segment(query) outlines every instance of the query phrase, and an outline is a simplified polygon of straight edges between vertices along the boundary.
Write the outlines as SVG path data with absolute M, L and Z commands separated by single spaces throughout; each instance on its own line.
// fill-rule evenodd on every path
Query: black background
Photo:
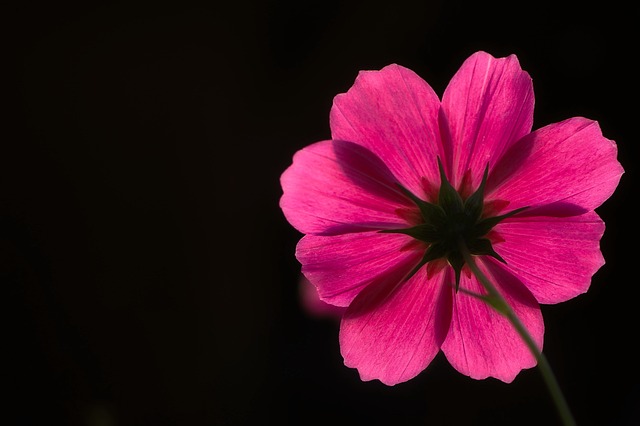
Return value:
M 638 150 L 637 7 L 633 2 L 562 3 L 392 2 L 311 0 L 304 2 L 172 3 L 21 3 L 4 14 L 3 48 L 5 129 L 0 157 L 0 272 L 3 316 L 2 381 L 10 395 L 1 414 L 9 425 L 145 425 L 344 424 L 444 425 L 557 424 L 557 417 L 538 370 L 525 370 L 509 385 L 490 379 L 478 382 L 456 373 L 441 355 L 416 379 L 393 387 L 358 380 L 357 372 L 343 366 L 337 341 L 338 321 L 306 315 L 298 300 L 298 265 L 293 254 L 299 235 L 284 219 L 278 207 L 279 177 L 298 148 L 329 136 L 329 112 L 333 96 L 348 89 L 360 69 L 378 69 L 393 62 L 412 68 L 440 94 L 465 58 L 480 49 L 502 57 L 514 52 L 533 79 L 536 96 L 535 128 L 578 115 L 598 120 L 606 137 L 618 142 L 619 158 L 626 172 L 615 194 L 598 211 L 608 226 L 601 245 L 607 264 L 595 275 L 590 292 L 562 304 L 542 307 L 546 326 L 545 351 L 580 425 L 632 425 L 639 421 L 640 388 L 636 342 L 638 334 L 637 209 L 632 203 L 636 195 Z

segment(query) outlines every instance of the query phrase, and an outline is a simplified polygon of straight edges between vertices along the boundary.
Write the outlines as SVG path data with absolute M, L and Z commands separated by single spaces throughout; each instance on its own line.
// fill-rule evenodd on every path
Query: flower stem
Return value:
M 464 242 L 460 241 L 459 245 L 460 251 L 463 256 L 465 262 L 488 293 L 481 298 L 509 320 L 537 360 L 539 369 L 547 386 L 553 400 L 564 425 L 567 426 L 575 426 L 576 424 L 568 405 L 549 363 L 544 355 L 538 347 L 530 334 L 507 302 L 500 294 L 496 288 L 479 268 Z

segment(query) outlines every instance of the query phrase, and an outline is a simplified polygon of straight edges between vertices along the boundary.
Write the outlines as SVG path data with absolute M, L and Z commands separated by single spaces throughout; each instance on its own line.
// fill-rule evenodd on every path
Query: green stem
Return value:
M 459 247 L 465 262 L 486 290 L 488 294 L 482 297 L 487 302 L 495 309 L 509 320 L 537 360 L 539 369 L 547 386 L 553 400 L 564 425 L 569 426 L 575 426 L 576 424 L 568 405 L 549 363 L 525 327 L 510 306 L 484 274 L 478 267 L 473 257 L 463 241 L 460 241 Z

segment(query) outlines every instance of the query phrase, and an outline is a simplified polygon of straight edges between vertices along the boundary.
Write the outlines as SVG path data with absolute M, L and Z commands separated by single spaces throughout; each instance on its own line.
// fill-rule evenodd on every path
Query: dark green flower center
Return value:
M 477 190 L 464 201 L 460 195 L 450 183 L 447 178 L 440 160 L 438 159 L 441 181 L 437 203 L 431 203 L 420 199 L 405 188 L 400 186 L 403 192 L 416 204 L 420 211 L 423 223 L 408 228 L 379 231 L 386 233 L 402 233 L 429 244 L 421 261 L 410 273 L 409 278 L 429 261 L 445 258 L 453 268 L 456 275 L 456 291 L 459 286 L 460 275 L 464 262 L 460 248 L 463 244 L 472 255 L 488 255 L 505 262 L 494 250 L 490 241 L 486 236 L 493 227 L 505 218 L 512 216 L 526 208 L 517 209 L 503 215 L 490 217 L 483 217 L 484 204 L 484 189 L 488 175 L 488 165 L 485 169 L 482 181 Z

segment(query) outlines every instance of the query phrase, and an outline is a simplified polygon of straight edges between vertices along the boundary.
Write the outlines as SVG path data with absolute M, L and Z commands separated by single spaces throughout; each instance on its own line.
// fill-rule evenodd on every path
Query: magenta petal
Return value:
M 482 178 L 482 174 L 487 164 L 494 165 L 506 149 L 523 136 L 531 131 L 533 120 L 534 98 L 532 81 L 529 75 L 522 70 L 515 55 L 497 59 L 485 52 L 477 52 L 468 58 L 451 80 L 443 95 L 442 106 L 449 126 L 454 153 L 452 161 L 453 173 L 449 177 L 453 184 L 457 186 L 466 172 L 470 171 L 473 187 L 477 186 Z
M 443 155 L 440 139 L 438 124 L 439 99 L 429 84 L 411 70 L 395 64 L 386 67 L 379 71 L 366 71 L 360 72 L 354 84 L 347 93 L 336 95 L 330 114 L 330 122 L 333 139 L 355 142 L 369 149 L 384 161 L 399 181 L 417 195 L 423 195 L 422 176 L 430 181 L 439 182 L 436 155 Z
M 386 234 L 375 232 L 362 232 L 331 236 L 318 236 L 306 235 L 298 242 L 296 255 L 302 266 L 302 272 L 317 288 L 321 300 L 337 306 L 347 306 L 361 290 L 375 280 L 391 275 L 397 276 L 398 281 L 421 258 L 423 250 L 410 249 L 416 246 L 410 237 L 400 234 Z
M 565 210 L 574 205 L 575 214 L 593 210 L 602 204 L 615 190 L 623 173 L 622 167 L 617 160 L 617 148 L 614 142 L 603 137 L 598 123 L 584 118 L 577 117 L 544 127 L 526 136 L 510 149 L 496 166 L 487 183 L 487 198 L 493 199 L 508 200 L 510 209 L 526 206 L 531 206 L 525 214 L 534 214 L 533 208 L 544 206 L 547 211 L 552 203 Z
M 447 272 L 449 268 L 430 278 L 426 278 L 426 267 L 422 269 L 406 282 L 400 285 L 395 277 L 368 287 L 353 301 L 343 317 L 340 332 L 340 347 L 346 366 L 358 369 L 361 379 L 365 381 L 377 379 L 388 385 L 393 385 L 413 378 L 426 368 L 436 355 L 449 327 L 452 287 L 444 283 L 453 280 L 452 274 Z
M 559 218 L 545 217 L 532 217 L 514 218 L 498 225 L 496 229 L 504 240 L 494 247 L 507 263 L 507 268 L 517 275 L 540 303 L 548 304 L 563 302 L 587 291 L 590 285 L 592 276 L 605 262 L 600 250 L 599 243 L 606 226 L 596 213 L 592 212 L 580 216 Z
M 453 313 L 450 330 L 441 348 L 450 363 L 456 370 L 475 379 L 491 377 L 510 383 L 521 370 L 535 366 L 537 361 L 510 322 L 485 302 L 472 296 L 459 292 L 454 299 Z M 526 328 L 538 346 L 542 350 L 544 327 L 542 315 L 538 304 L 533 296 L 517 278 L 491 259 L 478 258 L 478 264 L 514 311 Z M 475 293 L 485 294 L 483 287 L 474 276 L 468 278 L 463 274 L 460 287 Z
M 337 320 L 340 318 L 346 309 L 345 307 L 340 307 L 326 303 L 320 299 L 316 287 L 311 284 L 304 276 L 301 276 L 299 280 L 299 295 L 301 303 L 308 315 L 320 318 L 329 318 Z
M 401 195 L 392 175 L 375 155 L 363 148 L 353 143 L 337 141 L 322 141 L 303 148 L 294 155 L 293 163 L 281 176 L 283 194 L 280 200 L 280 205 L 287 220 L 300 232 L 311 234 L 333 234 L 358 231 L 365 229 L 380 229 L 406 223 L 396 213 L 397 209 L 407 207 L 408 200 Z

